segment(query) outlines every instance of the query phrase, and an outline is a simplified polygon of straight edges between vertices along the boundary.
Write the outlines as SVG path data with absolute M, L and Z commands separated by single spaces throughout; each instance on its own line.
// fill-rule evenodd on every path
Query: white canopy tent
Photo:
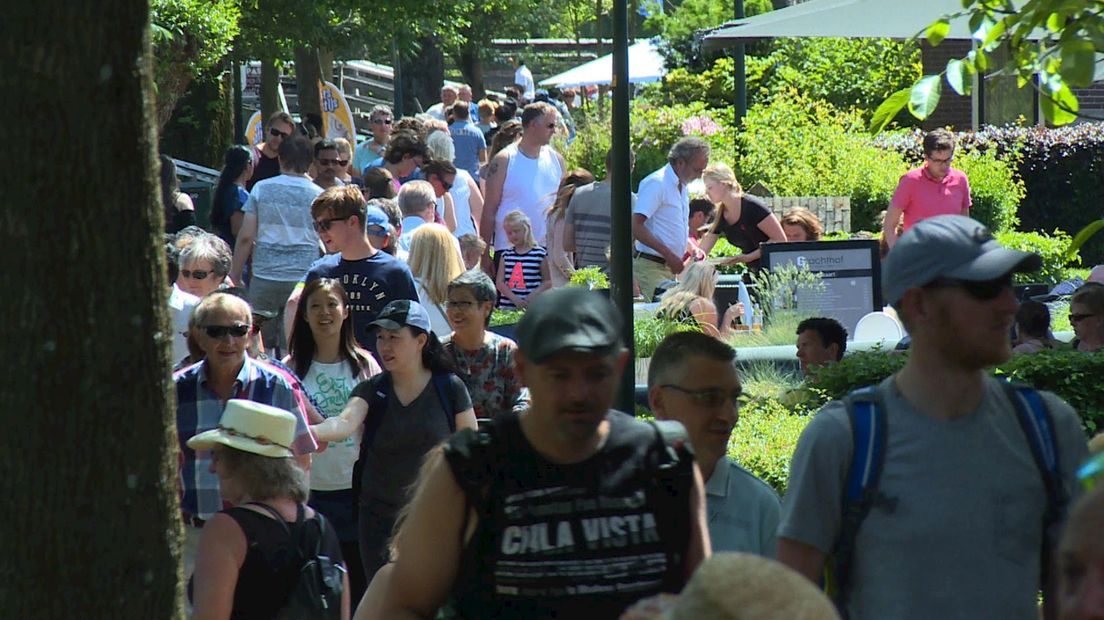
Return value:
M 540 81 L 541 86 L 555 86 L 563 88 L 593 85 L 609 85 L 612 80 L 613 70 L 612 54 L 598 58 L 559 74 Z M 628 60 L 629 82 L 634 83 L 648 83 L 660 80 L 666 72 L 663 55 L 661 55 L 655 42 L 646 39 L 628 47 Z

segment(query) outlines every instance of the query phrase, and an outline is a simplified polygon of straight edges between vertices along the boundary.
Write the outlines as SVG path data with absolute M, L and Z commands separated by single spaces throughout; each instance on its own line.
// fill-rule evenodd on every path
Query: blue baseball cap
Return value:
M 398 330 L 405 326 L 414 327 L 426 332 L 431 332 L 432 328 L 429 315 L 422 305 L 415 301 L 407 300 L 396 300 L 387 304 L 369 325 L 388 330 Z
M 375 236 L 386 236 L 390 229 L 389 219 L 384 211 L 376 205 L 367 205 L 365 211 L 365 229 L 367 234 Z

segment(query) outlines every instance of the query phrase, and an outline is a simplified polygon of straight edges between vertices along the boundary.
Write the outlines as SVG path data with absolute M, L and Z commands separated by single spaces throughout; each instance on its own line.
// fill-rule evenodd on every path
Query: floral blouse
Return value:
M 468 389 L 477 418 L 491 418 L 508 411 L 519 411 L 528 407 L 530 402 L 527 388 L 523 387 L 515 372 L 514 355 L 517 345 L 513 340 L 486 330 L 482 347 L 473 351 L 465 350 L 453 343 L 451 334 L 443 340 L 444 347 L 456 365 L 458 372 Z

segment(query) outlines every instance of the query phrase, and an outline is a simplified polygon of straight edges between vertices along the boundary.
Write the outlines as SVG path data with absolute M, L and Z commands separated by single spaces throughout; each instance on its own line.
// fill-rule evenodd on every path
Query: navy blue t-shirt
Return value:
M 361 345 L 375 353 L 375 341 L 370 324 L 389 301 L 401 299 L 417 301 L 418 296 L 412 275 L 407 264 L 382 251 L 378 251 L 373 257 L 357 260 L 344 260 L 339 253 L 325 256 L 312 263 L 304 281 L 308 282 L 321 277 L 337 279 L 344 286 L 349 298 L 349 309 L 354 322 L 354 331 L 357 339 Z

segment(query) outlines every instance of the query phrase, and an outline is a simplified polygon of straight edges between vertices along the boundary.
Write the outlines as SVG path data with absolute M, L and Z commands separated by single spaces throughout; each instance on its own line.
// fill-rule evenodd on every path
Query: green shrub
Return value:
M 854 352 L 846 356 L 839 363 L 822 366 L 813 371 L 812 381 L 818 390 L 814 391 L 822 402 L 841 398 L 853 390 L 878 383 L 902 368 L 907 360 L 907 353 L 899 353 L 880 350 Z M 815 400 L 810 406 L 816 405 Z
M 573 117 L 576 122 L 577 133 L 574 141 L 560 150 L 565 159 L 566 169 L 582 168 L 591 172 L 598 179 L 606 178 L 605 159 L 611 145 L 611 133 L 608 107 L 600 114 L 593 106 L 587 111 L 580 110 L 573 112 Z
M 608 276 L 597 266 L 591 266 L 574 271 L 568 283 L 569 286 L 591 289 L 609 289 L 610 285 Z
M 726 109 L 732 105 L 734 94 L 734 61 L 732 57 L 723 56 L 714 60 L 712 66 L 700 72 L 684 67 L 678 67 L 670 70 L 661 81 L 646 85 L 640 95 L 644 99 L 659 105 L 670 105 L 674 103 L 690 101 L 701 101 L 711 108 Z
M 761 399 L 765 398 L 781 401 L 786 394 L 799 388 L 803 382 L 803 378 L 793 371 L 783 369 L 780 365 L 771 360 L 754 360 L 739 363 L 739 371 L 740 381 L 744 394 L 753 399 Z
M 1104 393 L 1099 386 L 1100 377 L 1104 377 L 1104 353 L 1088 354 L 1071 350 L 1058 350 L 1026 355 L 1018 355 L 999 367 L 998 373 L 1039 389 L 1052 391 L 1071 405 L 1081 418 L 1083 427 L 1091 435 L 1104 428 Z
M 519 322 L 524 313 L 524 309 L 500 309 L 496 308 L 492 312 L 490 319 L 489 326 L 494 327 L 505 325 L 515 324 Z
M 682 321 L 659 317 L 649 314 L 634 317 L 634 338 L 635 358 L 650 358 L 661 341 L 670 334 L 685 331 L 701 331 L 696 321 Z
M 1043 260 L 1043 266 L 1037 273 L 1015 274 L 1016 281 L 1020 283 L 1027 283 L 1038 282 L 1047 284 L 1052 286 L 1068 278 L 1067 274 L 1065 254 L 1070 242 L 1070 236 L 1060 230 L 1056 230 L 1050 235 L 1037 232 L 1021 232 L 1009 231 L 996 233 L 996 239 L 1000 244 L 1013 249 L 1034 252 L 1040 255 Z
M 1014 161 L 1007 159 L 1000 159 L 994 151 L 971 151 L 955 157 L 954 165 L 968 176 L 972 201 L 971 217 L 985 224 L 993 231 L 1006 231 L 1013 230 L 1019 222 L 1017 213 L 1025 192 L 1023 183 L 1019 178 Z
M 631 127 L 630 132 L 633 148 L 636 154 L 636 164 L 632 179 L 632 185 L 635 190 L 642 178 L 667 164 L 667 155 L 670 148 L 677 140 L 685 136 L 696 135 L 707 141 L 712 149 L 711 159 L 731 161 L 735 152 L 736 132 L 731 125 L 733 116 L 727 111 L 712 110 L 702 102 L 695 101 L 688 104 L 677 104 L 669 106 L 656 106 L 647 102 L 635 102 L 631 111 Z
M 801 433 L 811 418 L 807 416 L 792 415 L 789 410 L 775 399 L 753 399 L 741 406 L 740 419 L 729 442 L 728 455 L 748 470 L 769 484 L 781 495 L 785 493 L 792 456 Z

